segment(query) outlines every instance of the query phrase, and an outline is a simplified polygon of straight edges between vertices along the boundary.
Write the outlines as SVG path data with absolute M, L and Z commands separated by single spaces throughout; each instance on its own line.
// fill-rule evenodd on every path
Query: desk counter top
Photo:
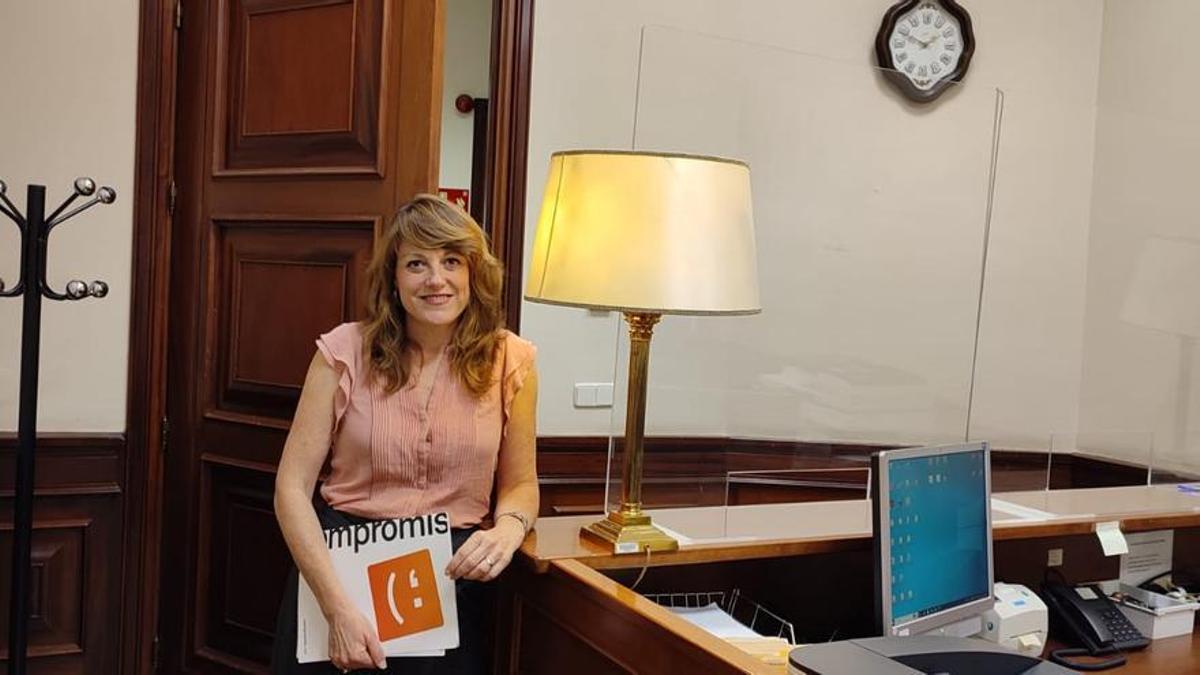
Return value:
M 579 528 L 601 517 L 596 515 L 541 518 L 521 549 L 524 555 L 542 572 L 554 560 L 574 559 L 596 569 L 607 569 L 813 554 L 869 547 L 872 530 L 870 500 L 844 501 L 649 510 L 655 523 L 679 536 L 681 550 L 668 553 L 616 555 L 599 545 L 579 538 Z M 1091 533 L 1098 522 L 1119 521 L 1124 532 L 1200 526 L 1200 494 L 1182 492 L 1174 484 L 1166 485 L 998 493 L 993 495 L 993 533 L 996 540 Z
M 1109 672 L 1115 675 L 1133 675 L 1173 673 L 1200 673 L 1200 637 L 1195 633 L 1191 634 L 1155 640 L 1145 649 L 1127 653 L 1126 664 Z M 1048 658 L 1050 651 L 1063 646 L 1060 642 L 1052 639 L 1042 658 Z M 1083 662 L 1089 661 L 1088 657 L 1071 657 Z M 1095 661 L 1099 661 L 1109 657 L 1100 657 Z

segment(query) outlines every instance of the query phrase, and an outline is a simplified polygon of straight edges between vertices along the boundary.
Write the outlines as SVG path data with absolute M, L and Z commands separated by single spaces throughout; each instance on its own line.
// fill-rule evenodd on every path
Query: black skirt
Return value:
M 373 668 L 350 671 L 356 673 L 390 673 L 408 675 L 484 675 L 491 672 L 493 648 L 495 596 L 493 584 L 458 578 L 455 583 L 460 640 L 459 647 L 449 650 L 441 657 L 392 657 L 387 659 L 388 669 L 383 671 Z M 272 652 L 271 672 L 277 675 L 319 675 L 340 674 L 340 670 L 328 662 L 299 664 L 296 657 L 298 575 L 294 565 L 288 579 L 284 596 L 279 612 Z M 335 510 L 318 497 L 313 503 L 321 526 L 325 530 L 368 522 L 372 520 Z M 477 528 L 451 530 L 452 550 L 456 551 Z

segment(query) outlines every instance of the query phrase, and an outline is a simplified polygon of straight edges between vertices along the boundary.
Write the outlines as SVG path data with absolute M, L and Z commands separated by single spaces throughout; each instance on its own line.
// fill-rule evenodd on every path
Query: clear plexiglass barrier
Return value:
M 936 116 L 897 97 L 879 69 L 687 31 L 651 26 L 643 31 L 632 148 L 725 157 L 746 161 L 751 171 L 761 313 L 753 316 L 665 316 L 655 329 L 650 358 L 643 499 L 647 509 L 680 506 L 701 501 L 716 505 L 779 501 L 789 485 L 811 485 L 821 499 L 864 500 L 868 465 L 861 447 L 956 442 L 966 438 L 994 156 L 1002 102 L 996 89 L 950 87 Z M 629 338 L 618 332 L 613 436 L 622 437 Z M 620 452 L 610 462 L 609 508 L 620 500 Z M 691 479 L 688 474 L 714 475 L 721 462 L 730 470 L 725 478 Z
M 768 537 L 761 520 L 745 515 L 779 501 L 816 501 L 860 520 L 869 491 L 872 449 L 988 440 L 993 448 L 993 491 L 1001 502 L 995 521 L 1071 516 L 1038 508 L 1023 494 L 1069 487 L 1149 486 L 1187 481 L 1200 424 L 1190 362 L 1200 326 L 1193 290 L 1200 286 L 1200 245 L 1137 211 L 1169 189 L 1181 204 L 1190 186 L 1174 178 L 1152 185 L 1134 175 L 1124 161 L 1160 176 L 1167 172 L 1136 141 L 1140 130 L 1183 168 L 1185 148 L 1200 149 L 1197 131 L 1092 102 L 1061 102 L 997 89 L 977 80 L 950 87 L 931 105 L 903 99 L 881 70 L 770 46 L 651 25 L 643 29 L 630 148 L 736 158 L 750 165 L 762 313 L 751 316 L 663 316 L 651 342 L 642 502 L 687 538 Z M 619 505 L 629 343 L 625 325 L 614 316 L 614 399 L 606 508 Z M 700 520 L 672 516 L 680 507 L 714 507 Z

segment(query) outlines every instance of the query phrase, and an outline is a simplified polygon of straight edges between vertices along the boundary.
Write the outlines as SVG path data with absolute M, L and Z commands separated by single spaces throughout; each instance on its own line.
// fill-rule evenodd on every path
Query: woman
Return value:
M 539 499 L 535 466 L 535 426 L 537 383 L 534 346 L 500 327 L 501 267 L 488 249 L 483 231 L 467 214 L 435 196 L 421 195 L 401 207 L 368 268 L 368 319 L 341 325 L 318 339 L 276 478 L 275 509 L 287 545 L 329 623 L 329 664 L 296 664 L 296 595 L 293 581 L 281 607 L 273 660 L 275 673 L 342 672 L 358 668 L 385 668 L 404 673 L 483 673 L 490 667 L 490 582 L 506 568 L 536 517 Z M 450 513 L 454 554 L 445 572 L 456 580 L 461 645 L 441 658 L 385 658 L 370 621 L 349 602 L 334 573 L 321 528 L 437 512 Z M 314 500 L 314 485 L 328 457 L 331 471 Z M 493 527 L 480 528 L 490 514 Z

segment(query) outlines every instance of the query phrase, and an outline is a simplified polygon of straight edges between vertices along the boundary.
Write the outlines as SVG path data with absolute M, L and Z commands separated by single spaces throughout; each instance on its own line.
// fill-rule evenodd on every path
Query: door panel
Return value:
M 385 12 L 384 0 L 225 0 L 222 4 L 223 21 L 217 43 L 216 127 L 220 141 L 214 145 L 214 175 L 322 173 L 369 173 L 382 177 L 385 141 L 380 124 L 384 107 L 389 105 L 383 67 L 383 38 L 391 13 Z
M 291 560 L 275 520 L 272 508 L 270 474 L 212 462 L 204 462 L 204 493 L 208 496 L 202 510 L 201 548 L 210 560 L 212 573 L 205 581 L 209 587 L 199 594 L 209 602 L 202 613 L 205 623 L 196 627 L 202 637 L 200 641 L 213 654 L 234 655 L 256 665 L 268 662 L 276 617 L 287 574 L 277 572 L 289 569 Z M 246 565 L 245 551 L 253 551 L 267 558 L 252 565 Z
M 270 651 L 274 619 L 290 561 L 272 513 L 273 475 L 318 334 L 361 316 L 365 269 L 376 237 L 394 209 L 416 192 L 435 189 L 441 72 L 442 0 L 223 0 L 211 3 L 185 2 L 180 42 L 179 103 L 176 176 L 180 191 L 172 242 L 169 398 L 171 440 L 167 458 L 164 524 L 162 626 L 169 672 L 264 671 Z
M 217 351 L 215 388 L 205 415 L 217 419 L 238 419 L 229 414 L 267 417 L 286 424 L 290 420 L 302 385 L 306 366 L 313 353 L 313 338 L 353 315 L 365 288 L 364 274 L 380 218 L 367 218 L 305 222 L 242 218 L 220 218 L 212 225 L 213 243 L 209 257 L 215 276 L 213 334 Z M 276 339 L 264 342 L 262 335 L 275 335 Z

